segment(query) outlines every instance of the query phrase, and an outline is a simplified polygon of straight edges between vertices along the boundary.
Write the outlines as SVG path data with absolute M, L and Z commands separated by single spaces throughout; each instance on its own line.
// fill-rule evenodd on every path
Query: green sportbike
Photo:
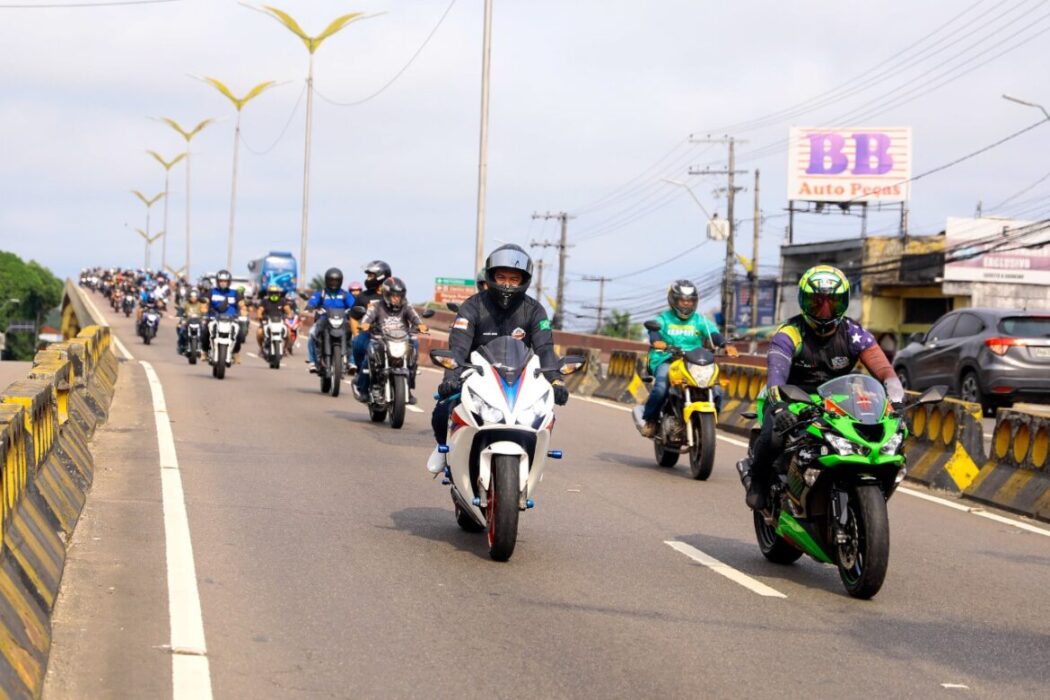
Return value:
M 853 597 L 867 599 L 877 594 L 885 579 L 889 557 L 889 527 L 886 503 L 906 474 L 906 459 L 900 450 L 909 432 L 901 414 L 894 412 L 881 383 L 867 375 L 851 374 L 825 382 L 813 396 L 795 386 L 783 386 L 779 391 L 798 420 L 778 437 L 783 438 L 783 450 L 774 462 L 765 511 L 754 511 L 754 524 L 759 547 L 767 560 L 789 565 L 805 554 L 820 562 L 836 565 L 847 592 Z M 943 400 L 947 388 L 939 386 L 931 388 L 904 408 Z M 746 488 L 750 479 L 750 456 L 738 466 Z M 751 445 L 757 439 L 763 407 L 761 398 L 758 407 L 759 426 L 752 430 Z

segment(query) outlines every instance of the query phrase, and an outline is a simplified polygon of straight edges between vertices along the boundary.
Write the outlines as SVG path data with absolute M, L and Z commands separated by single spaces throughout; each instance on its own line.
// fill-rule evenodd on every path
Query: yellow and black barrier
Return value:
M 601 364 L 600 351 L 596 349 L 589 349 L 581 347 L 568 347 L 564 354 L 582 356 L 586 360 L 584 366 L 565 378 L 565 383 L 570 393 L 585 396 L 591 396 L 601 383 Z
M 94 464 L 87 442 L 100 421 L 106 418 L 116 380 L 117 364 L 111 350 L 109 329 L 84 323 L 76 337 L 38 353 L 28 377 L 0 391 L 0 625 L 0 697 L 33 698 L 40 697 L 50 644 L 50 618 L 58 592 L 66 557 L 66 544 L 81 513 L 93 476 Z
M 1000 409 L 997 414 L 996 426 L 993 435 L 991 456 L 964 491 L 965 496 L 989 504 L 1044 520 L 1050 520 L 1050 414 L 1044 409 L 1034 408 L 1030 411 L 1017 409 Z
M 641 373 L 645 359 L 645 354 L 631 351 L 612 351 L 605 376 L 593 392 L 593 396 L 623 403 L 635 404 L 644 402 L 648 396 L 648 390 L 641 378 Z
M 946 399 L 940 403 L 917 406 L 911 409 L 907 417 L 910 435 L 904 446 L 904 453 L 907 457 L 908 479 L 958 494 L 964 492 L 976 478 L 987 458 L 983 445 L 982 409 L 980 405 L 953 399 Z

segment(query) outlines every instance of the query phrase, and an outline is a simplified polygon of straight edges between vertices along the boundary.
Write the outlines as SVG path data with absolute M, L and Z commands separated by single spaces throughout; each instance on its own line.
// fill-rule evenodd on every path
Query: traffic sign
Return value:
M 439 277 L 435 278 L 434 301 L 438 303 L 461 303 L 476 293 L 476 285 L 475 280 L 466 278 L 451 278 Z

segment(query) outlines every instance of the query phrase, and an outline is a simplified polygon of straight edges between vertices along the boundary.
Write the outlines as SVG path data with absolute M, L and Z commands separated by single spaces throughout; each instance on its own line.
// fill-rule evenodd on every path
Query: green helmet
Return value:
M 848 280 L 842 271 L 830 265 L 818 265 L 807 270 L 802 276 L 799 283 L 798 303 L 806 323 L 820 335 L 825 336 L 834 332 L 847 310 L 850 299 L 850 288 Z

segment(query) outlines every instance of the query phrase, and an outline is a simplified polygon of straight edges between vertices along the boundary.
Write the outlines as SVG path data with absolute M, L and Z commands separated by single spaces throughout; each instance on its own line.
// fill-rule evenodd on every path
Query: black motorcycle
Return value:
M 202 338 L 204 331 L 204 327 L 203 318 L 196 316 L 185 320 L 184 345 L 183 354 L 185 354 L 191 365 L 195 365 L 202 354 L 203 347 Z
M 316 371 L 320 378 L 321 391 L 335 397 L 339 396 L 348 351 L 350 344 L 350 334 L 347 309 L 327 309 L 322 321 L 317 321 L 323 324 L 316 338 L 318 353 Z
M 121 302 L 123 312 L 126 318 L 129 317 L 134 310 L 135 305 L 135 301 L 132 295 L 125 293 Z

